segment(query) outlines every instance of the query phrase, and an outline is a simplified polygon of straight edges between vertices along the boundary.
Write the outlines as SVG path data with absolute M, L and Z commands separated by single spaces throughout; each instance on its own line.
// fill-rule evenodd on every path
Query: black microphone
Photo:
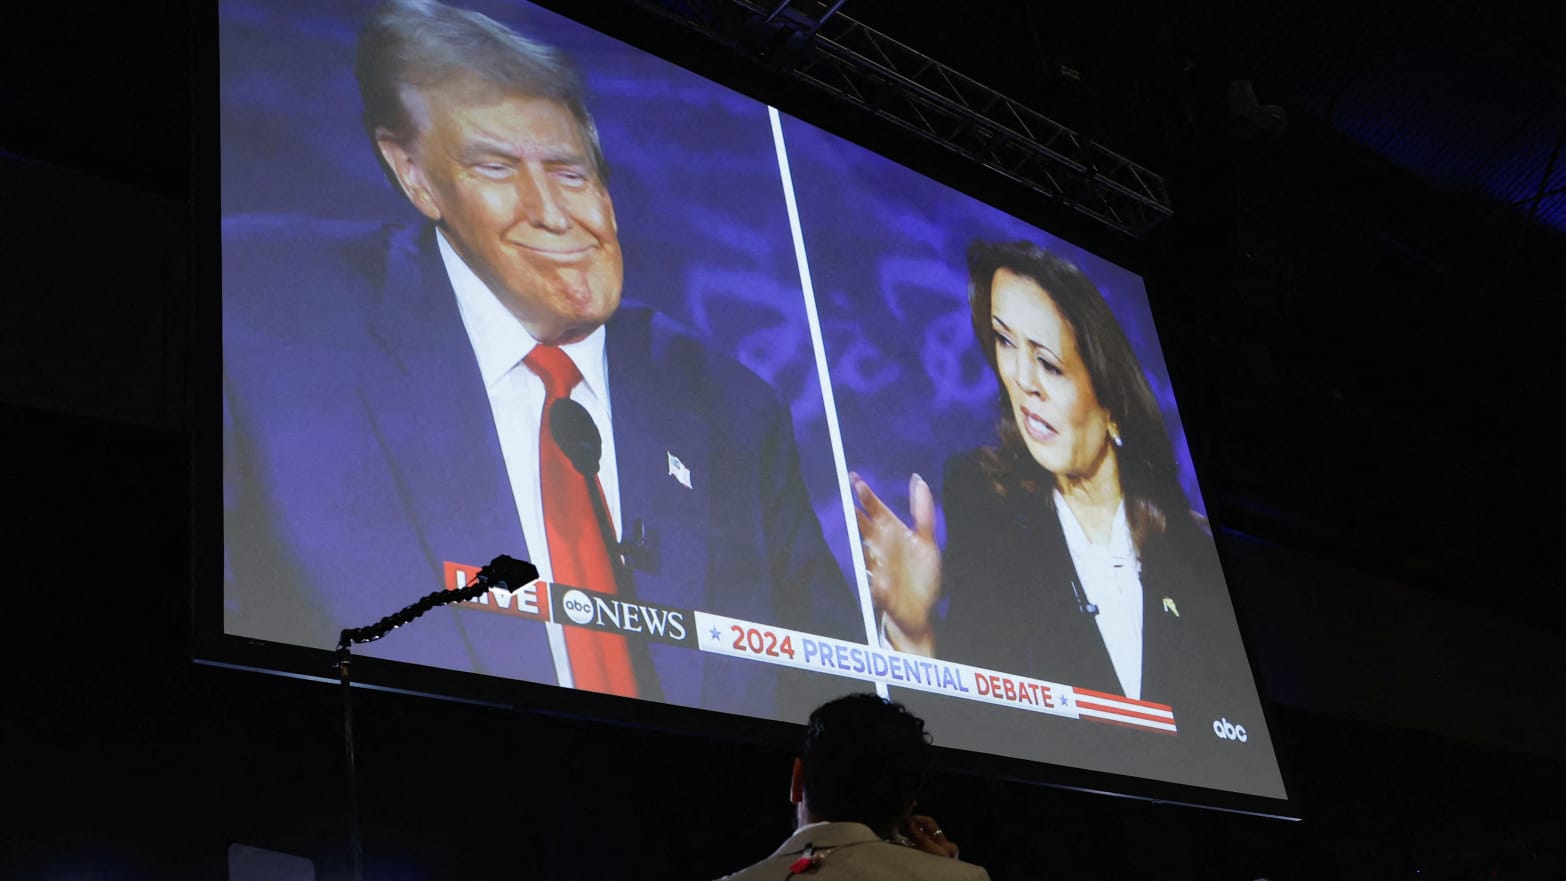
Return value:
M 635 591 L 634 575 L 624 555 L 624 548 L 619 541 L 597 481 L 602 451 L 602 438 L 590 414 L 581 404 L 567 397 L 560 397 L 551 404 L 548 413 L 549 430 L 555 441 L 576 469 L 584 478 L 621 598 L 634 601 Z M 633 641 L 630 646 L 632 664 L 639 696 L 651 700 L 662 700 L 661 685 L 654 670 L 645 642 Z M 645 544 L 645 525 L 639 520 L 632 525 L 638 541 Z
M 619 552 L 619 543 L 596 479 L 599 469 L 602 450 L 602 438 L 590 414 L 581 404 L 567 397 L 560 397 L 550 407 L 548 418 L 550 431 L 557 444 L 587 483 L 595 514 L 621 590 L 629 593 L 631 586 L 629 573 Z
M 510 590 L 515 590 L 539 578 L 539 571 L 530 561 L 518 560 L 506 555 L 496 557 L 476 574 L 474 584 L 484 583 L 489 586 Z
M 412 604 L 365 627 L 342 629 L 337 649 L 340 663 L 346 663 L 347 653 L 351 645 L 379 640 L 395 629 L 411 622 L 435 607 L 452 603 L 471 601 L 494 587 L 510 590 L 516 590 L 539 578 L 539 572 L 531 562 L 502 555 L 495 558 L 478 572 L 473 582 L 457 590 L 436 590 Z
M 563 397 L 558 399 L 550 407 L 549 420 L 551 433 L 576 470 L 590 480 L 597 475 L 602 451 L 602 439 L 594 421 L 586 409 L 573 399 Z
M 1091 616 L 1095 616 L 1099 614 L 1099 605 L 1088 602 L 1084 589 L 1083 589 L 1077 579 L 1073 578 L 1071 581 L 1071 585 L 1076 602 L 1080 613 Z
M 598 512 L 599 494 L 593 480 L 599 472 L 602 452 L 602 438 L 590 415 L 582 405 L 570 398 L 560 398 L 550 407 L 549 420 L 551 434 L 574 467 L 589 483 L 589 491 L 595 501 L 595 513 Z M 617 549 L 625 568 L 657 572 L 659 559 L 657 537 L 642 518 L 633 520 L 627 528 L 626 541 L 616 543 L 613 539 L 614 531 L 609 526 L 608 513 L 603 511 L 600 521 L 608 548 Z

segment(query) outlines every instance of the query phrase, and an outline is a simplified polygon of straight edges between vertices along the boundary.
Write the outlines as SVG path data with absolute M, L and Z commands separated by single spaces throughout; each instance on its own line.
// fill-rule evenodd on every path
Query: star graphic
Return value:
M 710 631 L 710 635 L 711 639 L 715 641 L 719 639 L 721 635 L 719 630 L 714 626 Z

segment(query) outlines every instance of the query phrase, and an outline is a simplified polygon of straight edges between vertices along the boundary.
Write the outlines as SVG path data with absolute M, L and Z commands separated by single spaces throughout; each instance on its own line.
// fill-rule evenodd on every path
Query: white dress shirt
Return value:
M 1090 540 L 1058 489 L 1054 495 L 1056 509 L 1081 587 L 1088 602 L 1099 607 L 1094 618 L 1110 657 L 1124 696 L 1140 700 L 1143 650 L 1143 588 L 1140 578 L 1140 568 L 1122 500 L 1116 511 L 1108 544 L 1096 544 Z
M 522 361 L 539 343 L 437 231 L 439 251 L 456 296 L 458 308 L 484 382 L 527 549 L 528 560 L 538 568 L 542 581 L 553 581 L 541 495 L 539 438 L 546 391 L 542 380 Z M 599 327 L 585 339 L 558 347 L 570 358 L 584 378 L 573 389 L 570 397 L 584 407 L 595 422 L 603 441 L 598 477 L 616 534 L 620 531 L 620 504 L 605 344 L 606 329 Z M 559 684 L 570 688 L 573 681 L 560 624 L 546 623 Z M 497 549 L 496 553 L 514 553 L 518 549 Z

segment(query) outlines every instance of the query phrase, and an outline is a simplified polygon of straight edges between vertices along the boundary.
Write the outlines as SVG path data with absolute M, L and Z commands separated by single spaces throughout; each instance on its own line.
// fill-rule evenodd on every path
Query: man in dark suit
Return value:
M 801 480 L 790 415 L 767 383 L 655 312 L 621 303 L 623 264 L 604 160 L 575 76 L 558 53 L 482 16 L 422 0 L 395 0 L 376 10 L 360 35 L 358 70 L 367 130 L 385 170 L 426 221 L 418 228 L 233 218 L 224 227 L 225 629 L 241 636 L 327 647 L 341 627 L 366 625 L 450 580 L 449 572 L 505 553 L 533 560 L 545 578 L 658 604 L 851 637 L 861 634 L 852 593 L 828 549 Z M 612 652 L 572 629 L 479 610 L 444 609 L 366 651 L 399 660 L 786 719 L 817 692 L 794 673 L 667 644 L 631 645 L 637 682 L 614 684 Z M 566 475 L 600 497 L 589 507 L 566 508 L 552 488 L 550 412 L 563 397 L 580 404 L 602 441 L 596 478 Z M 567 560 L 595 541 L 618 577 Z M 622 538 L 637 540 L 637 553 L 621 558 Z

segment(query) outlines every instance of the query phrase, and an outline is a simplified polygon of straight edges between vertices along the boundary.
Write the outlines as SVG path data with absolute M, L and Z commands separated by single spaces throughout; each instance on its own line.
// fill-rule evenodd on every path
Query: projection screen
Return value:
M 388 661 L 795 723 L 819 702 L 851 690 L 879 690 L 924 716 L 941 747 L 1277 800 L 1285 792 L 1222 573 L 1141 277 L 1072 244 L 823 130 L 548 11 L 519 2 L 436 4 L 233 0 L 220 4 L 223 560 L 221 628 L 226 637 L 320 649 L 435 590 L 460 588 L 500 554 L 534 561 L 542 579 L 434 612 L 355 653 Z M 569 409 L 585 420 L 570 434 L 553 414 Z

